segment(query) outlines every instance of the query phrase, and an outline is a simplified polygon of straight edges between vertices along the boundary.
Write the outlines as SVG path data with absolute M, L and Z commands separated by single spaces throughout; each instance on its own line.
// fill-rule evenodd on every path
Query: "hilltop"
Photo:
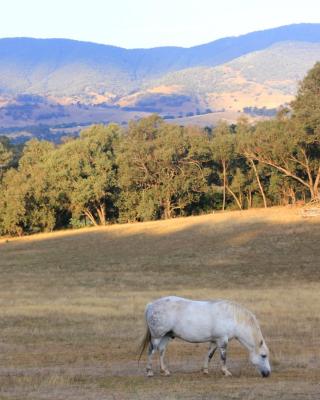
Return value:
M 0 87 L 2 92 L 19 93 L 23 92 L 64 96 L 81 94 L 85 92 L 102 90 L 111 92 L 116 95 L 127 93 L 140 86 L 142 81 L 161 76 L 169 72 L 181 70 L 198 66 L 213 66 L 220 65 L 252 52 L 265 49 L 276 43 L 287 41 L 295 41 L 313 43 L 320 43 L 320 24 L 297 24 L 251 33 L 237 37 L 231 37 L 222 39 L 206 44 L 189 48 L 173 47 L 166 47 L 146 49 L 134 49 L 130 50 L 112 46 L 61 39 L 36 39 L 26 38 L 0 39 Z

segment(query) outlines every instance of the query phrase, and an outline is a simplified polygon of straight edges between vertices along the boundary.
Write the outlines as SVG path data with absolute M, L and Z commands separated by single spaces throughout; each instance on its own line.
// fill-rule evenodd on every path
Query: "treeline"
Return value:
M 168 124 L 156 115 L 130 123 L 127 129 L 114 124 L 106 126 L 98 125 L 82 131 L 79 138 L 72 138 L 59 145 L 34 139 L 27 142 L 17 160 L 18 152 L 5 140 L 0 141 L 0 235 L 19 235 L 68 227 L 78 227 L 89 224 L 102 225 L 111 222 L 146 221 L 227 209 L 256 207 L 285 204 L 319 198 L 320 172 L 320 63 L 317 63 L 300 85 L 297 97 L 289 110 L 282 110 L 274 119 L 251 125 L 244 119 L 240 119 L 236 125 L 229 126 L 222 121 L 214 130 Z

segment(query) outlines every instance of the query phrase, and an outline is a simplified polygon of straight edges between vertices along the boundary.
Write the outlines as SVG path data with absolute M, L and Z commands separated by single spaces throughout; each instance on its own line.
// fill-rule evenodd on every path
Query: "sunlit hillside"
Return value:
M 205 67 L 192 68 L 172 73 L 155 82 L 155 85 L 161 85 L 165 86 L 176 85 L 179 93 L 199 94 L 206 104 L 214 110 L 238 110 L 242 111 L 244 107 L 262 107 L 273 108 L 291 101 L 296 93 L 298 83 L 320 58 L 320 44 L 313 43 L 283 42 L 263 50 L 251 53 L 243 56 L 223 65 L 209 68 Z

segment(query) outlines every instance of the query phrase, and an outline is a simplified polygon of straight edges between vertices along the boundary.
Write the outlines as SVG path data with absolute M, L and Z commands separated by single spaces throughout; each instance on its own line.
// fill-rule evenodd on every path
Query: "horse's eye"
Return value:
M 268 356 L 266 354 L 262 354 L 261 356 L 262 358 L 266 358 Z

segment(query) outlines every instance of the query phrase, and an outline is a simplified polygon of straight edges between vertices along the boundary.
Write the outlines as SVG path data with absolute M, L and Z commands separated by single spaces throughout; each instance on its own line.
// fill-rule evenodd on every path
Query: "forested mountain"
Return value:
M 189 48 L 169 47 L 130 50 L 112 46 L 61 39 L 45 39 L 13 38 L 0 40 L 0 90 L 15 93 L 27 92 L 41 94 L 49 94 L 62 96 L 81 94 L 85 90 L 102 91 L 110 91 L 116 94 L 122 94 L 140 86 L 142 80 L 158 77 L 169 72 L 200 66 L 214 66 L 223 64 L 236 58 L 252 52 L 265 49 L 276 43 L 287 41 L 295 41 L 313 43 L 320 43 L 320 24 L 297 24 L 248 34 L 237 37 L 225 38 L 206 44 Z

